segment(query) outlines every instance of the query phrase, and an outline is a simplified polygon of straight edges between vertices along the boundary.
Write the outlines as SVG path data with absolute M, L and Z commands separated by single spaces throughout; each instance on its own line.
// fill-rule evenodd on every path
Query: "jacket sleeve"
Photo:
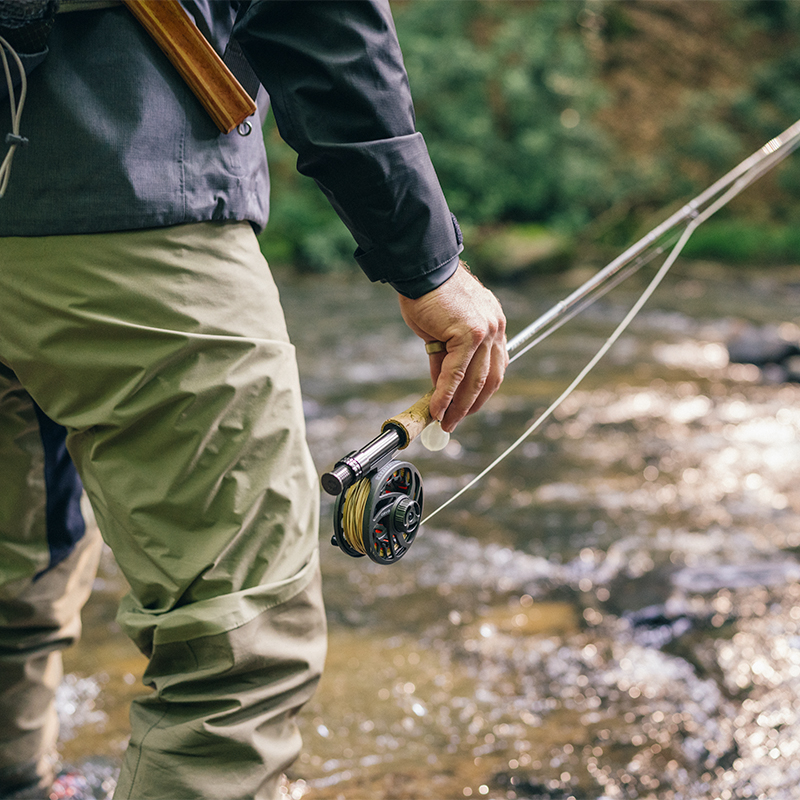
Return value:
M 421 134 L 417 132 L 405 68 L 387 0 L 254 0 L 238 20 L 233 32 L 247 58 L 269 94 L 281 136 L 298 154 L 297 170 L 315 180 L 354 237 L 358 247 L 354 256 L 370 280 L 387 282 L 409 297 L 418 297 L 444 282 L 455 270 L 462 247 L 460 230 L 447 205 Z

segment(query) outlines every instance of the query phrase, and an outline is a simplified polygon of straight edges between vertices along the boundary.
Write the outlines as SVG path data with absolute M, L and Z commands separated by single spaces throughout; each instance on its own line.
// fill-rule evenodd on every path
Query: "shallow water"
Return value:
M 726 344 L 745 323 L 782 325 L 785 335 L 798 337 L 799 270 L 726 271 L 711 264 L 682 265 L 663 285 L 630 330 L 548 423 L 477 485 L 427 523 L 406 557 L 387 568 L 330 548 L 332 500 L 324 496 L 321 541 L 331 640 L 327 673 L 301 720 L 306 746 L 284 789 L 288 797 L 316 799 L 598 798 L 796 798 L 800 772 L 800 714 L 793 709 L 800 689 L 800 492 L 800 385 L 770 382 L 774 372 L 728 362 Z M 409 405 L 427 388 L 424 348 L 402 325 L 391 290 L 358 281 L 311 279 L 280 282 L 305 389 L 309 439 L 319 470 L 376 435 L 383 420 Z M 444 452 L 430 454 L 415 442 L 404 455 L 422 472 L 428 514 L 506 448 L 593 355 L 644 284 L 635 276 L 512 366 L 502 390 L 481 413 L 464 422 Z M 127 701 L 138 691 L 143 660 L 113 626 L 113 607 L 123 587 L 109 557 L 87 614 L 87 636 L 69 660 L 61 711 L 71 710 L 63 744 L 65 758 L 101 766 L 117 763 L 125 743 Z M 576 273 L 499 290 L 514 333 L 568 293 L 586 275 Z

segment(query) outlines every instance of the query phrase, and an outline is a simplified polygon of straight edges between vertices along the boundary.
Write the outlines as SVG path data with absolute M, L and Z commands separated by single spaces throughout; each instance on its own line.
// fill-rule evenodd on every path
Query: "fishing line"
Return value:
M 678 236 L 675 234 L 665 243 L 651 252 L 643 255 L 604 284 L 572 309 L 569 313 L 565 314 L 535 338 L 530 341 L 523 347 L 513 352 L 509 359 L 509 365 L 533 348 L 574 318 L 596 301 L 604 296 L 637 271 L 657 257 L 665 252 L 667 246 L 673 245 Z
M 424 518 L 421 524 L 426 524 L 437 514 L 473 487 L 531 436 L 574 391 L 624 332 L 662 281 L 684 248 L 695 229 L 787 155 L 800 144 L 800 138 L 796 132 L 796 139 L 785 146 L 787 152 L 782 152 L 783 147 L 776 145 L 772 150 L 772 141 L 763 148 L 765 156 L 738 177 L 730 188 L 701 212 L 696 209 L 668 256 L 651 281 L 623 319 L 594 356 L 569 385 L 551 404 L 516 440 L 482 471 L 452 496 Z M 595 299 L 594 295 L 581 306 Z M 576 311 L 570 315 L 575 316 Z
M 342 508 L 342 534 L 347 544 L 362 555 L 366 555 L 366 550 L 361 533 L 372 481 L 368 478 L 363 478 L 347 490 Z
M 509 340 L 507 347 L 511 363 L 549 336 L 644 265 L 666 254 L 665 260 L 631 308 L 596 353 L 564 390 L 511 445 L 456 493 L 422 520 L 423 495 L 421 475 L 411 463 L 394 460 L 396 453 L 432 427 L 429 406 L 432 390 L 408 409 L 385 422 L 379 435 L 362 447 L 343 456 L 321 479 L 326 492 L 337 497 L 334 509 L 334 532 L 331 542 L 349 555 L 357 557 L 366 555 L 376 563 L 393 564 L 407 552 L 420 527 L 474 486 L 532 435 L 575 390 L 626 330 L 671 269 L 695 229 L 742 191 L 796 149 L 800 143 L 800 125 L 798 121 L 758 150 L 632 245 L 605 267 Z
M 640 297 L 622 321 L 594 356 L 569 385 L 533 423 L 504 451 L 482 471 L 452 496 L 424 518 L 422 524 L 429 522 L 433 517 L 460 497 L 481 480 L 532 435 L 571 394 L 607 352 L 625 330 L 647 300 L 660 283 L 674 262 L 693 229 L 687 227 L 674 249 Z

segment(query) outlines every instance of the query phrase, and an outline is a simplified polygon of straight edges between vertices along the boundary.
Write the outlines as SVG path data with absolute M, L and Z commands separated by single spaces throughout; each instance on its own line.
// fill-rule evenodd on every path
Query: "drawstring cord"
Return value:
M 4 38 L 0 36 L 0 60 L 2 60 L 3 70 L 8 89 L 9 102 L 11 111 L 11 132 L 6 135 L 4 142 L 10 146 L 0 166 L 0 198 L 4 196 L 8 185 L 13 158 L 18 147 L 28 144 L 28 140 L 20 134 L 20 122 L 27 92 L 27 79 L 22 62 L 14 48 Z M 20 77 L 20 85 L 19 98 L 15 96 L 14 86 L 9 59 L 9 54 L 13 60 Z

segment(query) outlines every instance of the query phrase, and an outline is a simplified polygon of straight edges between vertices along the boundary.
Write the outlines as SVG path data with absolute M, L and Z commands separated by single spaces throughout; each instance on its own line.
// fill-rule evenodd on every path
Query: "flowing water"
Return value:
M 309 800 L 416 800 L 576 798 L 796 799 L 800 780 L 800 472 L 800 384 L 784 381 L 785 368 L 730 363 L 726 346 L 747 325 L 773 325 L 787 338 L 799 339 L 800 270 L 724 270 L 711 264 L 679 265 L 620 341 L 549 422 L 472 489 L 429 521 L 404 559 L 388 567 L 349 557 L 330 545 L 332 500 L 324 496 L 321 538 L 331 641 L 326 675 L 300 720 L 306 746 L 283 787 L 287 797 Z M 390 288 L 328 278 L 282 281 L 282 292 L 301 367 L 310 444 L 320 470 L 373 437 L 384 419 L 411 404 L 427 387 L 427 359 L 421 344 L 403 326 Z M 464 421 L 445 450 L 429 454 L 416 442 L 403 455 L 423 473 L 426 513 L 435 509 L 512 442 L 586 364 L 644 285 L 637 275 L 511 366 L 503 388 L 480 413 Z M 93 770 L 98 797 L 108 795 L 127 735 L 127 701 L 139 692 L 143 660 L 115 627 L 112 614 L 123 584 L 108 553 L 85 617 L 85 640 L 66 660 L 67 675 L 60 699 L 64 758 Z M 499 289 L 513 334 L 572 290 L 587 275 L 577 272 Z

